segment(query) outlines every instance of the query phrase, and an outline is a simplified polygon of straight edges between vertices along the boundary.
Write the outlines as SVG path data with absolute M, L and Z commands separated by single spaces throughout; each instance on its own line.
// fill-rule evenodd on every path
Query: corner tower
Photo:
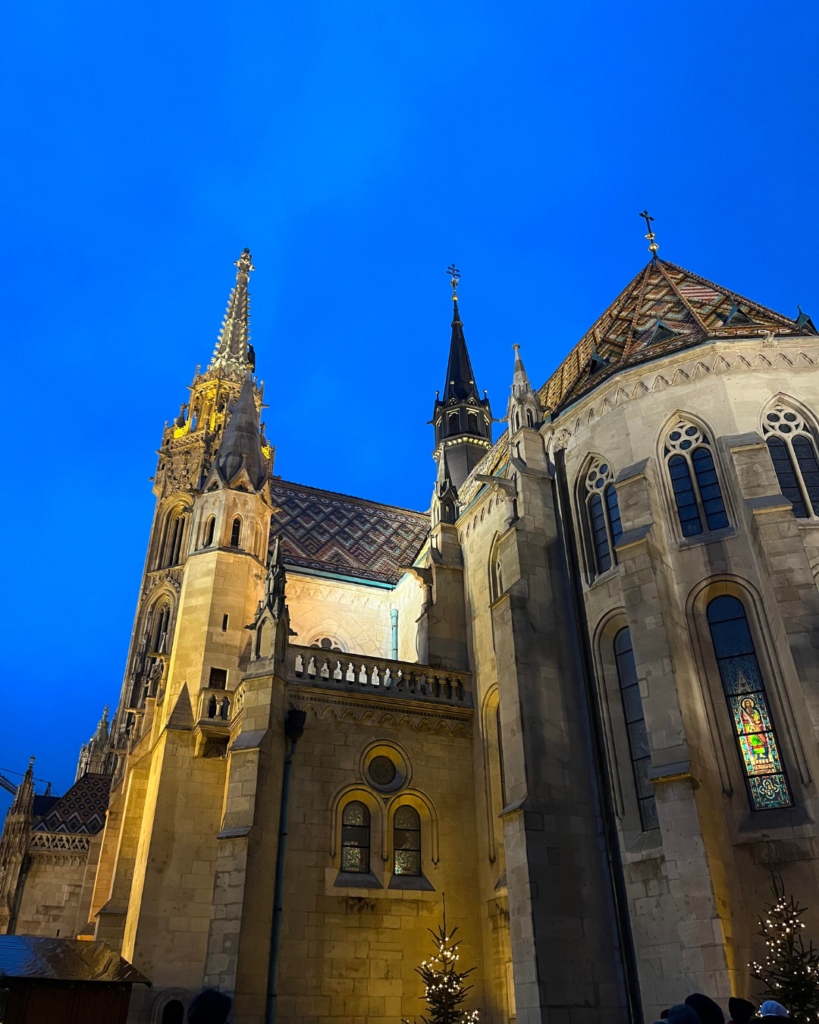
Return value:
M 450 479 L 456 489 L 460 487 L 471 471 L 492 447 L 491 429 L 492 417 L 489 401 L 485 394 L 481 399 L 476 385 L 458 308 L 458 293 L 459 273 L 453 266 L 447 271 L 451 275 L 454 309 L 447 375 L 442 399 L 437 392 L 432 423 L 435 429 L 435 460 L 445 460 L 444 478 Z

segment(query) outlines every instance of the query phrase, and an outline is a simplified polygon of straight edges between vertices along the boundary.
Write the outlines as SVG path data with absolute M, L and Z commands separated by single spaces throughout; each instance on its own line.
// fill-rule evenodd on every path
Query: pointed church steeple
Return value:
M 220 373 L 242 377 L 248 366 L 255 362 L 255 356 L 250 345 L 249 316 L 250 301 L 248 288 L 250 272 L 255 270 L 249 249 L 245 248 L 240 257 L 234 264 L 237 268 L 236 283 L 230 294 L 225 316 L 210 366 L 211 369 Z
M 492 415 L 486 392 L 481 399 L 476 384 L 460 318 L 457 289 L 461 274 L 452 265 L 447 272 L 451 275 L 454 307 L 447 373 L 442 399 L 437 395 L 434 409 L 435 445 L 434 456 L 438 462 L 445 460 L 445 477 L 457 489 L 492 446 L 491 431 Z
M 216 472 L 223 483 L 230 485 L 244 469 L 247 475 L 247 481 L 252 489 L 259 490 L 267 478 L 267 462 L 262 452 L 261 429 L 255 395 L 255 386 L 248 366 L 241 391 L 233 409 L 221 440 L 211 476 Z
M 520 344 L 514 344 L 515 357 L 512 386 L 507 411 L 507 419 L 510 437 L 523 427 L 536 429 L 541 425 L 543 418 L 542 409 L 538 397 L 532 388 L 520 355 Z

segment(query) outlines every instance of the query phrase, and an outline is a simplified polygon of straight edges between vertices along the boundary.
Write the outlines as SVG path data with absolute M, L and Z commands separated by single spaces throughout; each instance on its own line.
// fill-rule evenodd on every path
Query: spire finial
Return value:
M 457 290 L 460 278 L 460 271 L 456 268 L 454 263 L 447 268 L 447 272 L 451 278 L 451 285 L 453 293 L 452 297 L 454 302 L 457 304 L 458 299 Z
M 648 233 L 644 237 L 649 240 L 649 250 L 655 257 L 659 248 L 659 247 L 655 240 L 655 233 L 652 231 L 651 224 L 655 219 L 649 215 L 647 209 L 638 215 L 645 219 Z
M 238 273 L 243 274 L 248 274 L 255 269 L 249 249 L 246 247 L 237 261 L 234 261 L 234 265 L 238 268 Z

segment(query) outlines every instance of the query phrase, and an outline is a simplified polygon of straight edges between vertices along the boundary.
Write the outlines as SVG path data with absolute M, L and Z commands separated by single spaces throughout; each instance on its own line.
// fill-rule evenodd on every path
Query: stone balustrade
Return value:
M 30 834 L 28 848 L 30 852 L 35 851 L 73 853 L 87 853 L 90 846 L 91 834 L 52 833 L 33 830 Z
M 200 722 L 205 720 L 215 725 L 221 724 L 228 725 L 239 711 L 242 703 L 242 691 L 231 692 L 224 689 L 210 688 L 205 688 L 200 691 L 199 699 L 200 703 L 199 718 Z
M 288 648 L 284 666 L 285 677 L 288 682 L 351 692 L 375 694 L 412 700 L 433 701 L 461 707 L 472 707 L 471 674 L 464 672 L 354 654 L 344 654 L 290 644 Z

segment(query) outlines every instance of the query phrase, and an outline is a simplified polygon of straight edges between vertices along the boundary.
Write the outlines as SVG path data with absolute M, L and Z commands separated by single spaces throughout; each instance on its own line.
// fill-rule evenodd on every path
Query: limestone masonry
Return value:
M 493 443 L 490 401 L 477 387 L 455 296 L 447 376 L 432 409 L 437 476 L 429 511 L 417 512 L 281 480 L 260 416 L 263 394 L 249 337 L 250 252 L 243 251 L 214 357 L 192 380 L 189 400 L 163 434 L 154 484 L 156 505 L 121 696 L 80 755 L 76 782 L 66 795 L 35 794 L 31 767 L 17 790 L 0 843 L 0 932 L 105 940 L 154 983 L 133 991 L 133 1024 L 175 1021 L 203 984 L 231 993 L 237 1024 L 275 1020 L 305 1024 L 398 1024 L 423 1010 L 415 966 L 431 952 L 428 928 L 446 917 L 460 928 L 462 963 L 477 966 L 470 1001 L 487 1024 L 639 1024 L 696 989 L 718 998 L 753 995 L 747 964 L 760 954 L 756 918 L 769 894 L 772 868 L 811 911 L 807 933 L 819 938 L 819 590 L 819 335 L 806 313 L 790 319 L 654 256 L 537 391 L 530 386 L 517 346 L 503 434 Z

